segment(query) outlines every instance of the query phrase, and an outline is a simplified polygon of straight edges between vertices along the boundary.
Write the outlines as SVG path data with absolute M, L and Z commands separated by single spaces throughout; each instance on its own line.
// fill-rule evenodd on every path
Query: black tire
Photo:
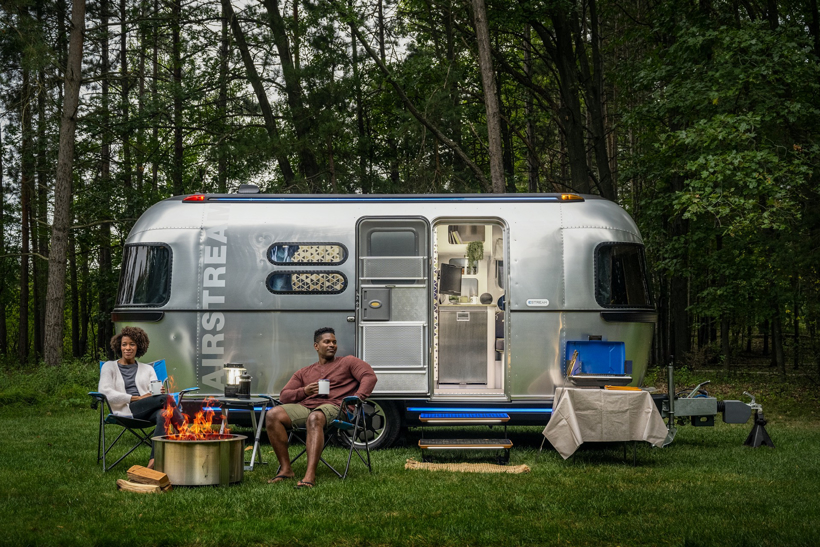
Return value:
M 370 425 L 368 438 L 370 450 L 376 450 L 392 446 L 399 436 L 401 422 L 398 405 L 390 401 L 378 401 L 368 400 L 365 404 L 365 412 Z M 345 432 L 339 432 L 339 439 L 341 444 L 348 447 L 351 440 L 350 435 Z M 357 448 L 364 448 L 365 444 L 363 437 L 355 442 Z

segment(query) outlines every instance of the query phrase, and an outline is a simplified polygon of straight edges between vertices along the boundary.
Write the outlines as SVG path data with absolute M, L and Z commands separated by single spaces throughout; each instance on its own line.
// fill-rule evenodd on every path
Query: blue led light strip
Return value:
M 408 407 L 406 411 L 415 412 L 450 412 L 454 413 L 459 412 L 494 412 L 517 413 L 551 413 L 554 411 L 550 408 L 503 408 L 495 407 L 491 408 L 487 407 Z
M 221 407 L 204 407 L 203 410 L 206 411 L 220 412 L 221 414 Z M 230 412 L 234 413 L 239 412 L 246 412 L 249 410 L 247 409 L 230 409 Z M 257 412 L 262 410 L 262 407 L 254 407 L 254 411 Z

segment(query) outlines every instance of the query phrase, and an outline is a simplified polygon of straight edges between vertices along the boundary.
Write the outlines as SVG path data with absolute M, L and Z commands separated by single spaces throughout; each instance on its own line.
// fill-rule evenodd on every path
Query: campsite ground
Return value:
M 528 464 L 530 474 L 477 474 L 404 470 L 405 460 L 419 457 L 412 430 L 407 446 L 375 452 L 373 475 L 356 466 L 344 483 L 322 468 L 315 490 L 294 490 L 291 483 L 268 485 L 276 466 L 263 466 L 245 474 L 243 483 L 225 488 L 177 488 L 161 496 L 118 492 L 114 485 L 130 465 L 146 463 L 147 451 L 139 451 L 105 475 L 95 463 L 97 416 L 80 396 L 85 380 L 69 370 L 54 381 L 54 372 L 4 373 L 0 382 L 0 417 L 5 435 L 0 447 L 0 545 L 416 545 L 820 545 L 820 530 L 816 523 L 820 506 L 820 426 L 816 393 L 801 388 L 812 380 L 794 376 L 785 381 L 759 375 L 732 376 L 714 383 L 716 392 L 731 395 L 741 387 L 759 395 L 769 420 L 767 428 L 777 448 L 750 449 L 742 445 L 752 425 L 683 426 L 670 448 L 638 447 L 638 466 L 633 468 L 631 454 L 625 459 L 622 445 L 584 446 L 566 462 L 552 450 L 539 453 L 540 428 L 513 428 L 512 465 Z M 347 456 L 340 448 L 332 448 L 329 457 L 338 461 Z M 59 398 L 42 395 L 48 385 L 52 394 L 63 389 Z M 264 457 L 271 459 L 270 446 L 264 447 Z M 684 378 L 699 382 L 698 372 Z

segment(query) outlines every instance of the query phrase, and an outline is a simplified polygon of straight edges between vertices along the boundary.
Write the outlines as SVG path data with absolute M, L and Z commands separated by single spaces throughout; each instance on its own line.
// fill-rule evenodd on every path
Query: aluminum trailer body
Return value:
M 561 194 L 455 195 L 277 195 L 256 193 L 179 196 L 155 204 L 138 219 L 126 242 L 114 319 L 117 329 L 128 324 L 146 329 L 152 343 L 144 360 L 164 359 L 177 387 L 199 386 L 201 394 L 223 392 L 225 362 L 242 363 L 253 378 L 252 392 L 276 396 L 294 372 L 316 360 L 311 337 L 317 327 L 334 327 L 339 344 L 338 355 L 354 354 L 370 363 L 380 379 L 372 398 L 388 416 L 388 428 L 412 422 L 422 408 L 504 408 L 511 412 L 512 423 L 546 423 L 555 388 L 563 383 L 567 341 L 596 339 L 623 342 L 635 386 L 641 383 L 647 367 L 656 315 L 648 286 L 642 239 L 633 219 L 618 205 L 598 197 Z M 475 271 L 463 264 L 470 242 L 481 242 L 484 249 Z M 454 269 L 460 269 L 460 287 L 452 288 Z

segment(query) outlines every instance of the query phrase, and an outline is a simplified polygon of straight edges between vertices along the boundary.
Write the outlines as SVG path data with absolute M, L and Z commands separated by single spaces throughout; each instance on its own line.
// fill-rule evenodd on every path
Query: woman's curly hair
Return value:
M 121 345 L 122 339 L 125 335 L 137 344 L 136 358 L 142 357 L 147 352 L 149 345 L 149 339 L 147 333 L 142 329 L 138 327 L 133 327 L 127 326 L 122 328 L 121 332 L 113 337 L 111 338 L 110 346 L 114 353 L 119 357 L 121 357 Z

